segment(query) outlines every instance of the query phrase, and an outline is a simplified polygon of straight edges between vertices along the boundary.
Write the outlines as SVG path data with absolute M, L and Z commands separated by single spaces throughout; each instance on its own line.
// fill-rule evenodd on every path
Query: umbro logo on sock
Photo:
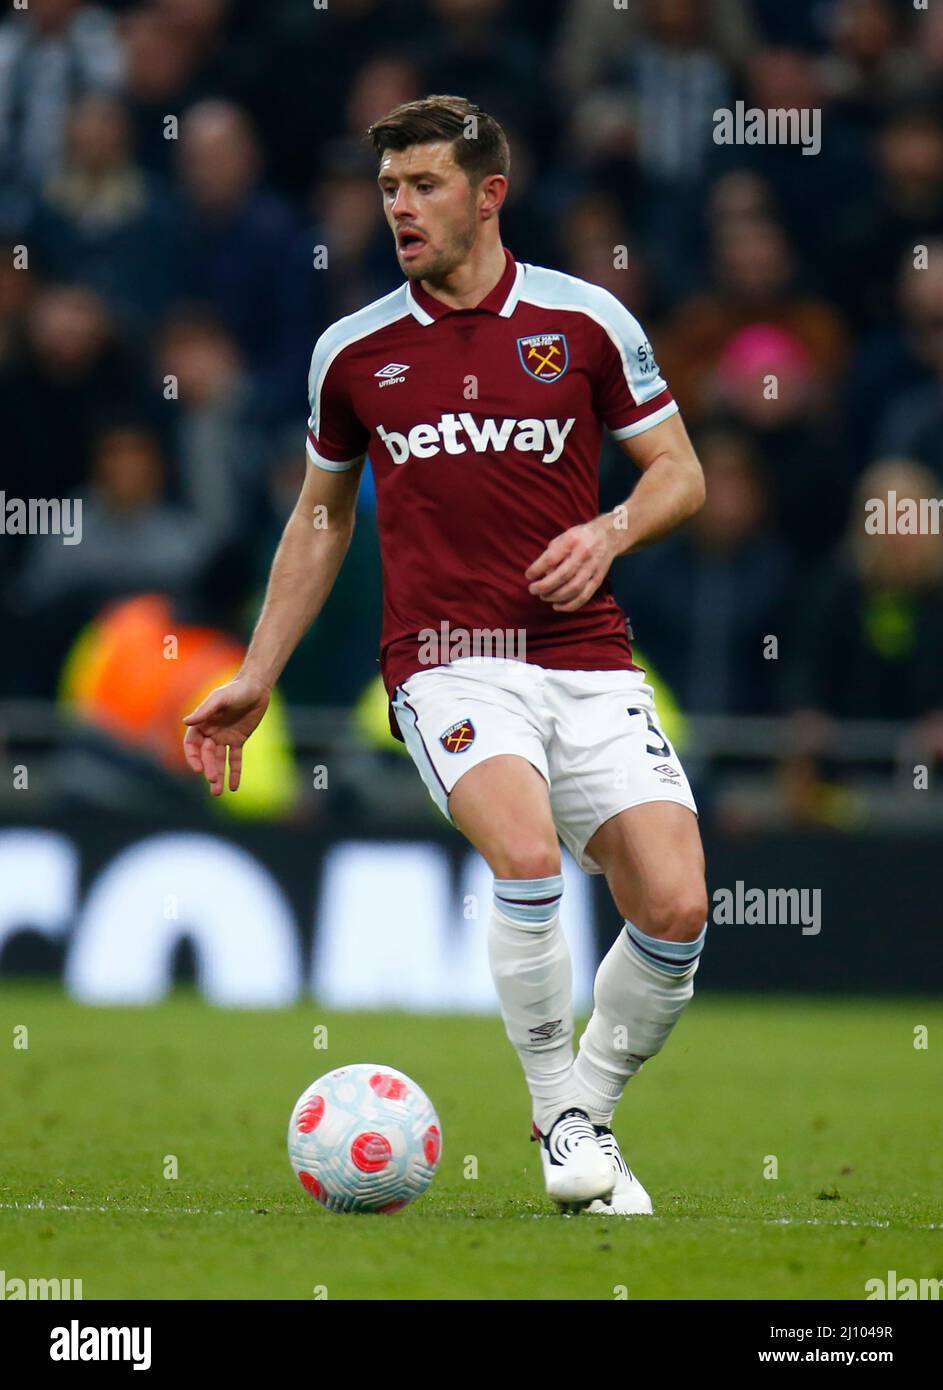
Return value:
M 546 1022 L 534 1027 L 529 1028 L 529 1034 L 536 1040 L 550 1040 L 559 1034 L 562 1030 L 562 1020 L 555 1020 Z

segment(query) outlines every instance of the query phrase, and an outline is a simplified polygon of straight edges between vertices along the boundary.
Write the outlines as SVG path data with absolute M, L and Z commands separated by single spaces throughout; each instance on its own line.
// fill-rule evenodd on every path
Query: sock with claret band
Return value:
M 579 1104 L 573 1069 L 573 1029 L 572 974 L 569 951 L 560 922 L 560 905 L 563 889 L 562 874 L 539 879 L 521 880 L 494 880 L 494 901 L 488 931 L 489 961 L 507 1033 L 521 1060 L 531 1097 L 534 1122 L 544 1134 L 563 1111 Z
M 594 1010 L 582 1036 L 573 1069 L 581 1105 L 595 1124 L 609 1126 L 616 1106 L 630 1078 L 637 1073 L 645 1061 L 660 1051 L 693 994 L 693 981 L 706 935 L 706 925 L 697 938 L 689 942 L 666 941 L 644 933 L 628 921 L 598 968 L 594 988 Z

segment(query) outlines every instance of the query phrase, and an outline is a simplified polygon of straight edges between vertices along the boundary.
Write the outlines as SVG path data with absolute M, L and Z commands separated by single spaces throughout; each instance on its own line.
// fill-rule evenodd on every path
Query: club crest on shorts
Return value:
M 476 734 L 473 724 L 470 719 L 464 719 L 452 725 L 441 735 L 439 740 L 444 749 L 449 753 L 456 754 L 466 751 L 474 741 Z
M 544 333 L 518 338 L 517 343 L 521 363 L 529 375 L 542 382 L 553 382 L 560 378 L 567 369 L 569 360 L 567 339 L 563 333 Z

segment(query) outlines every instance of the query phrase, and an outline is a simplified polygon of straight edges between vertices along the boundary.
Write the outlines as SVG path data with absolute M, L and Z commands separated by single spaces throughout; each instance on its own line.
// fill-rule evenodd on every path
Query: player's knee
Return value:
M 708 909 L 706 889 L 698 887 L 689 889 L 678 889 L 671 893 L 652 899 L 647 903 L 644 922 L 637 924 L 650 935 L 666 940 L 681 942 L 690 942 L 700 934 L 705 924 Z
M 502 850 L 491 866 L 496 879 L 526 880 L 545 878 L 557 875 L 561 872 L 561 862 L 558 846 L 538 842 L 533 844 L 523 843 L 518 846 L 510 846 Z

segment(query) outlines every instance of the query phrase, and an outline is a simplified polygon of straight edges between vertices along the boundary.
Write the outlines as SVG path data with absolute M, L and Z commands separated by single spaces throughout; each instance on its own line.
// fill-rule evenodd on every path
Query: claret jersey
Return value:
M 610 292 L 569 275 L 519 262 L 508 251 L 502 279 L 476 308 L 452 309 L 412 282 L 327 328 L 314 348 L 309 377 L 308 457 L 318 467 L 336 472 L 355 467 L 366 452 L 374 472 L 384 588 L 381 668 L 388 693 L 428 663 L 428 633 L 523 633 L 516 656 L 547 668 L 570 670 L 630 669 L 633 664 L 626 623 L 607 580 L 579 611 L 564 614 L 530 593 L 523 573 L 557 534 L 599 515 L 598 468 L 603 429 L 622 441 L 659 423 L 677 411 L 639 323 Z

